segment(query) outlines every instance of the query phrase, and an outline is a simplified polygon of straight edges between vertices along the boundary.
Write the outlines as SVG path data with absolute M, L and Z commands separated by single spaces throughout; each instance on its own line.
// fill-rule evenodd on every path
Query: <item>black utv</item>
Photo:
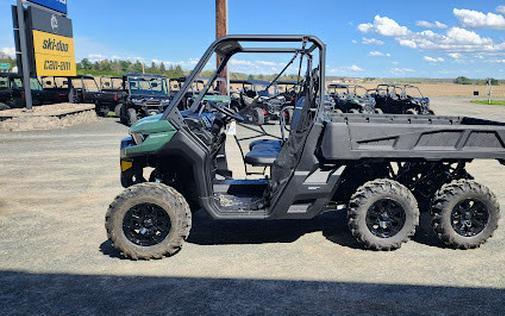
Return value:
M 0 110 L 3 110 L 13 108 L 22 108 L 26 106 L 24 87 L 22 77 L 16 73 L 0 73 Z M 51 104 L 52 102 L 52 94 L 45 91 L 37 78 L 30 78 L 30 89 L 31 89 L 33 105 L 38 106 L 36 105 Z
M 143 119 L 129 129 L 130 136 L 122 139 L 120 155 L 121 183 L 126 189 L 112 201 L 105 217 L 107 236 L 122 254 L 133 259 L 157 259 L 177 253 L 191 232 L 193 211 L 202 210 L 216 220 L 254 220 L 311 219 L 326 211 L 346 212 L 349 229 L 358 242 L 366 248 L 377 250 L 394 250 L 413 237 L 419 223 L 420 211 L 428 212 L 436 235 L 449 247 L 466 249 L 478 247 L 491 237 L 498 224 L 499 202 L 489 188 L 475 181 L 464 166 L 475 159 L 495 159 L 505 164 L 505 123 L 469 117 L 361 114 L 327 112 L 325 104 L 325 68 L 326 47 L 318 38 L 310 35 L 270 36 L 231 35 L 218 40 L 211 45 L 163 113 Z M 219 102 L 210 103 L 214 111 L 207 112 L 204 100 L 207 90 L 236 54 L 267 53 L 298 54 L 303 84 L 296 98 L 293 120 L 289 126 L 281 123 L 279 137 L 262 137 L 251 139 L 244 163 L 265 168 L 265 177 L 253 179 L 238 177 L 217 162 L 223 158 L 230 124 L 244 124 L 244 117 Z M 179 111 L 178 105 L 198 75 L 211 63 L 215 62 L 214 54 L 220 56 L 216 71 L 187 111 Z
M 169 103 L 170 99 L 168 83 L 166 77 L 160 75 L 144 74 L 127 74 L 123 76 L 123 89 L 125 93 L 121 95 L 119 102 L 119 115 L 121 123 L 130 126 L 136 122 L 140 118 L 158 114 L 164 112 Z
M 407 84 L 402 85 L 394 84 L 379 84 L 372 94 L 376 102 L 376 108 L 379 109 L 384 113 L 398 114 L 429 115 L 433 115 L 434 113 L 430 107 L 430 98 L 423 96 L 419 88 L 413 85 Z
M 343 113 L 366 113 L 370 114 L 377 113 L 383 113 L 380 109 L 376 107 L 376 102 L 373 96 L 370 95 L 365 87 L 358 85 L 351 85 L 336 83 L 328 84 L 328 92 L 330 96 L 332 96 L 335 102 L 335 111 Z
M 78 76 L 72 76 L 66 77 L 56 76 L 50 77 L 46 76 L 41 78 L 44 90 L 51 99 L 51 103 L 69 102 L 74 104 L 87 103 L 95 104 L 100 96 L 100 90 L 94 76 L 80 75 Z

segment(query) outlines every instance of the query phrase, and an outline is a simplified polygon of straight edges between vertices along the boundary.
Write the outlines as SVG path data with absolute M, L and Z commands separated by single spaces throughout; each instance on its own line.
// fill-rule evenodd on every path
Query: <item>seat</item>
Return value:
M 259 140 L 250 144 L 250 151 L 245 155 L 244 160 L 247 163 L 253 166 L 265 166 L 263 167 L 271 166 L 277 158 L 279 154 L 282 147 L 282 144 L 280 140 Z
M 260 139 L 250 143 L 249 147 L 250 151 L 245 155 L 244 160 L 247 163 L 253 166 L 262 166 L 267 167 L 273 165 L 273 164 L 279 155 L 283 144 L 282 140 L 270 139 Z M 294 111 L 293 117 L 291 121 L 291 129 L 295 129 L 299 119 L 300 121 L 301 110 L 304 100 L 302 96 L 298 101 Z

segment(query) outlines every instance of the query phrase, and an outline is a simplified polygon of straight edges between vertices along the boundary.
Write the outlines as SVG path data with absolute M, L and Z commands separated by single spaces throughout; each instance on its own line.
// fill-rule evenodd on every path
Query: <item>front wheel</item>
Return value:
M 358 189 L 351 198 L 348 209 L 348 225 L 352 234 L 365 248 L 375 250 L 393 250 L 399 248 L 413 236 L 419 223 L 419 212 L 416 200 L 408 188 L 395 181 L 387 179 L 378 179 L 366 183 Z
M 105 224 L 108 238 L 121 253 L 127 257 L 135 260 L 142 259 L 146 260 L 153 259 L 159 259 L 165 256 L 171 256 L 178 252 L 187 238 L 191 228 L 191 211 L 183 196 L 174 189 L 161 183 L 143 183 L 129 187 L 111 203 L 107 212 Z
M 500 215 L 499 204 L 494 194 L 485 186 L 471 180 L 457 180 L 443 186 L 435 195 L 431 212 L 433 230 L 434 230 L 440 240 L 447 245 L 454 248 L 463 249 L 477 248 L 489 239 L 497 228 Z

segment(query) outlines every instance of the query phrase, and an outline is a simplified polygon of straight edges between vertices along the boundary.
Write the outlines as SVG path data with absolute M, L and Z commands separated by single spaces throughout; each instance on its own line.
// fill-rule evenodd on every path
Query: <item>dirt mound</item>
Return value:
M 93 110 L 86 111 L 67 115 L 60 118 L 53 116 L 48 116 L 26 115 L 21 116 L 3 121 L 0 121 L 0 132 L 28 131 L 37 130 L 45 130 L 66 128 L 67 127 L 80 124 L 94 122 L 98 121 L 98 118 Z

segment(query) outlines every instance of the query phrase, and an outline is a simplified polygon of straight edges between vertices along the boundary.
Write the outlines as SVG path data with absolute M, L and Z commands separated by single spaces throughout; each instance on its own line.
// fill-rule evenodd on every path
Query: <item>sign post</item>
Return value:
M 77 71 L 74 46 L 72 22 L 67 16 L 67 0 L 17 0 L 17 7 L 13 13 L 13 21 L 15 34 L 16 50 L 19 71 L 22 75 L 27 110 L 32 110 L 32 98 L 30 84 L 30 76 L 75 76 Z M 24 3 L 28 5 L 25 10 Z
M 26 108 L 31 111 L 32 108 L 32 97 L 30 85 L 30 70 L 29 63 L 28 48 L 26 34 L 24 10 L 23 1 L 21 0 L 17 0 L 17 15 L 18 31 L 20 43 L 22 63 L 23 67 L 22 68 L 23 84 L 25 96 Z

